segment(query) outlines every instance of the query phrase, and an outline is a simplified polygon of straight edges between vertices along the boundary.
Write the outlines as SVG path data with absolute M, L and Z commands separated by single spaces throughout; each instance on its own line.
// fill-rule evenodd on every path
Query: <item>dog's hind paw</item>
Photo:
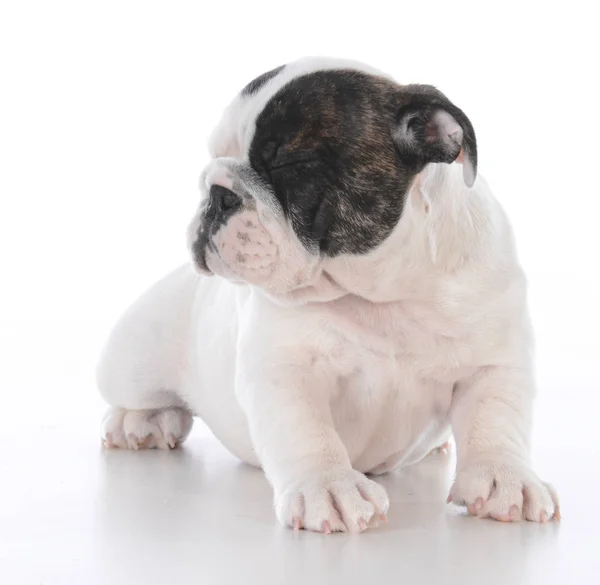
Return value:
M 119 408 L 111 408 L 105 416 L 102 426 L 102 447 L 109 449 L 113 448 L 137 450 L 158 448 L 163 449 L 173 449 L 183 442 L 192 428 L 193 418 L 191 414 L 182 408 L 174 407 L 160 410 L 127 410 Z

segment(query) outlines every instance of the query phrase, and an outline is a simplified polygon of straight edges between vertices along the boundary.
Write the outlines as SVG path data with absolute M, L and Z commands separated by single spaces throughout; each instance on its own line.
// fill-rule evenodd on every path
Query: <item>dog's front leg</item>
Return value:
M 330 411 L 328 382 L 309 367 L 283 363 L 279 366 L 254 362 L 240 366 L 237 381 L 238 398 L 247 416 L 254 447 L 268 479 L 273 486 L 277 517 L 284 525 L 323 532 L 364 530 L 372 518 L 385 515 L 389 504 L 385 489 L 353 469 L 345 448 L 334 427 Z
M 457 468 L 455 481 L 448 498 L 456 504 L 467 506 L 472 515 L 487 516 L 503 521 L 516 521 L 522 518 L 532 521 L 544 522 L 553 517 L 560 517 L 557 497 L 553 488 L 539 479 L 532 469 L 530 459 L 530 445 L 531 415 L 534 392 L 534 383 L 530 369 L 526 367 L 484 367 L 470 378 L 459 383 L 453 397 L 451 413 L 453 430 L 457 445 Z

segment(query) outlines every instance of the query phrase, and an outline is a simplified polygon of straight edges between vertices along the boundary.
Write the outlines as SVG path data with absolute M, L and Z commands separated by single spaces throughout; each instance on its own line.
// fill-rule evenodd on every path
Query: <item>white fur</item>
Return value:
M 386 242 L 367 255 L 323 259 L 301 254 L 292 232 L 275 217 L 269 230 L 280 235 L 280 263 L 294 257 L 303 278 L 277 280 L 287 286 L 266 291 L 251 285 L 236 286 L 224 278 L 199 276 L 186 264 L 155 285 L 124 315 L 110 338 L 98 370 L 99 390 L 114 408 L 105 424 L 104 438 L 116 447 L 163 446 L 183 440 L 189 429 L 181 414 L 186 409 L 203 419 L 231 452 L 252 465 L 261 465 L 274 488 L 277 516 L 287 525 L 321 531 L 362 530 L 377 515 L 386 513 L 389 503 L 383 489 L 362 473 L 380 473 L 418 461 L 453 433 L 457 444 L 457 477 L 450 496 L 455 503 L 467 505 L 472 513 L 507 520 L 545 521 L 558 512 L 557 495 L 530 470 L 529 443 L 534 386 L 531 357 L 532 341 L 526 303 L 526 281 L 518 263 L 509 222 L 483 180 L 478 178 L 473 189 L 466 189 L 459 164 L 427 166 L 412 185 L 401 220 Z M 248 125 L 282 80 L 275 79 L 248 105 L 231 107 L 213 140 L 214 156 L 239 155 L 247 148 Z M 157 422 L 156 415 L 175 409 L 176 416 Z M 234 277 L 239 267 L 228 267 L 226 275 Z

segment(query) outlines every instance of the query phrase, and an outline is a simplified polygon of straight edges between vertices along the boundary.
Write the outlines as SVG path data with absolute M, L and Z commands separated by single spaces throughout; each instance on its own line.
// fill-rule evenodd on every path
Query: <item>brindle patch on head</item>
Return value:
M 365 252 L 381 243 L 389 234 L 400 218 L 408 185 L 412 176 L 399 162 L 391 132 L 395 117 L 395 104 L 391 96 L 399 87 L 389 80 L 351 70 L 318 71 L 298 78 L 284 86 L 269 102 L 257 119 L 255 132 L 249 155 L 251 166 L 273 185 L 275 193 L 301 241 L 308 247 L 316 247 L 328 255 Z

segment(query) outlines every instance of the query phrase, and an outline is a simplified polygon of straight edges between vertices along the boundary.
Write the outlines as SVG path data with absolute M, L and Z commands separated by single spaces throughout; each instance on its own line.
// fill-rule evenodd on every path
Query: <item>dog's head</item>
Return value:
M 471 187 L 476 177 L 477 157 L 475 134 L 469 119 L 438 90 L 428 85 L 400 85 L 379 72 L 358 64 L 318 59 L 307 59 L 266 72 L 245 87 L 230 105 L 213 134 L 210 145 L 212 159 L 201 178 L 202 202 L 189 230 L 189 242 L 195 266 L 203 274 L 214 273 L 234 281 L 250 283 L 275 296 L 302 295 L 302 291 L 310 291 L 309 297 L 323 300 L 341 295 L 340 287 L 322 268 L 358 256 L 367 256 L 383 244 L 400 222 L 409 189 L 416 176 L 430 163 L 451 163 L 458 159 L 463 165 L 464 182 Z

